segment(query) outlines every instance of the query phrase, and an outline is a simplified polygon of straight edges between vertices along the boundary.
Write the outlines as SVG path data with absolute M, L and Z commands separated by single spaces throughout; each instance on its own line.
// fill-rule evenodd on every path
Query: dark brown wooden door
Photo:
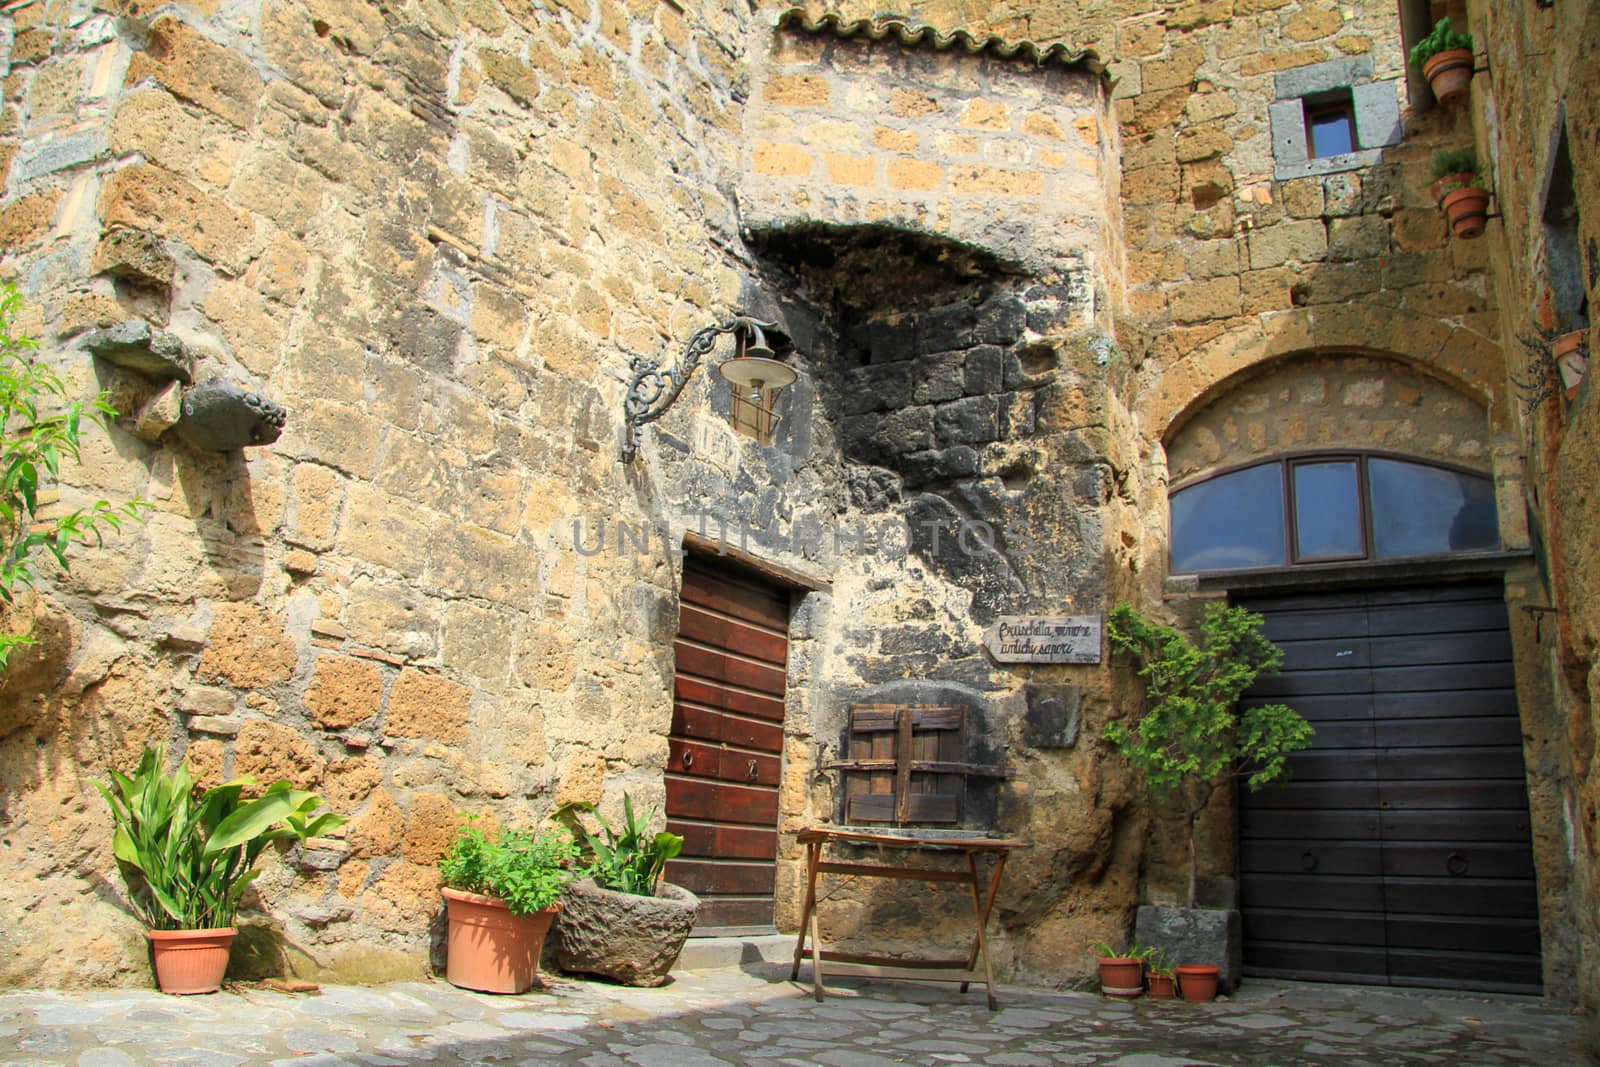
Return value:
M 1241 861 L 1246 973 L 1286 977 L 1537 993 L 1542 988 L 1537 906 L 1521 742 L 1505 604 L 1497 582 L 1467 585 L 1251 599 L 1240 602 L 1267 617 L 1266 632 L 1287 654 L 1281 674 L 1260 680 L 1246 700 L 1289 703 L 1318 730 L 1311 748 L 1291 759 L 1292 779 L 1241 795 Z
M 789 600 L 788 591 L 692 555 L 685 558 L 676 653 L 675 697 L 666 785 L 668 829 L 685 837 L 682 857 L 669 863 L 666 877 L 698 894 L 702 902 L 696 933 L 773 924 L 779 781 L 783 734 Z

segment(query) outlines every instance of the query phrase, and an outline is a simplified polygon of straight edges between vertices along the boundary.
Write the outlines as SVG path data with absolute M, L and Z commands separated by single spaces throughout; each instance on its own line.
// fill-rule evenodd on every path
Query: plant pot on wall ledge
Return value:
M 1574 399 L 1587 369 L 1587 329 L 1579 329 L 1556 337 L 1551 344 L 1551 354 L 1559 371 L 1567 400 Z
M 1423 64 L 1423 72 L 1435 97 L 1442 107 L 1452 107 L 1467 98 L 1474 69 L 1474 55 L 1469 49 L 1450 49 L 1436 54 Z
M 1453 234 L 1460 239 L 1474 239 L 1482 235 L 1486 225 L 1491 194 L 1488 189 L 1472 185 L 1467 185 L 1446 193 L 1440 202 L 1440 206 L 1447 216 Z

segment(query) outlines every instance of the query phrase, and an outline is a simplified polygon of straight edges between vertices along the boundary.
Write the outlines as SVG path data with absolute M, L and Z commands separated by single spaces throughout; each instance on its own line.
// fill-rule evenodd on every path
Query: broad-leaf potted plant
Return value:
M 1434 153 L 1431 162 L 1431 171 L 1435 180 L 1429 188 L 1436 202 L 1447 217 L 1453 233 L 1463 239 L 1472 239 L 1481 235 L 1486 225 L 1491 194 L 1482 176 L 1475 151 L 1471 148 L 1442 149 Z
M 1455 31 L 1450 19 L 1447 15 L 1439 20 L 1432 31 L 1413 46 L 1409 54 L 1410 62 L 1421 70 L 1437 100 L 1444 106 L 1453 106 L 1466 97 L 1474 70 L 1474 44 L 1472 35 Z
M 1146 961 L 1155 950 L 1141 947 L 1136 943 L 1131 944 L 1126 951 L 1117 949 L 1102 941 L 1094 941 L 1089 945 L 1096 955 L 1102 993 L 1108 997 L 1133 998 L 1143 995 Z
M 459 987 L 490 993 L 521 994 L 533 986 L 544 942 L 560 906 L 560 896 L 575 876 L 576 844 L 563 827 L 549 827 L 538 831 L 505 829 L 490 838 L 468 818 L 439 864 L 443 897 L 447 904 L 447 981 Z
M 1314 731 L 1301 715 L 1281 703 L 1239 709 L 1238 700 L 1261 673 L 1276 671 L 1283 653 L 1260 633 L 1263 618 L 1242 608 L 1213 603 L 1206 606 L 1198 645 L 1174 627 L 1149 620 L 1123 602 L 1108 615 L 1107 632 L 1113 649 L 1132 657 L 1146 697 L 1132 716 L 1107 724 L 1104 737 L 1140 772 L 1158 800 L 1176 799 L 1185 818 L 1188 849 L 1187 909 L 1140 907 L 1135 935 L 1174 957 L 1226 961 L 1225 983 L 1231 988 L 1240 949 L 1238 912 L 1198 909 L 1197 821 L 1221 786 L 1240 779 L 1253 790 L 1286 774 L 1288 755 L 1309 745 Z M 1186 967 L 1177 968 L 1181 985 Z
M 345 822 L 332 813 L 314 814 L 322 801 L 315 795 L 281 780 L 250 800 L 244 794 L 256 785 L 252 778 L 243 777 L 200 791 L 185 760 L 172 773 L 166 773 L 164 752 L 147 746 L 132 777 L 112 770 L 109 784 L 96 783 L 111 811 L 114 823 L 113 850 L 127 889 L 130 907 L 147 925 L 158 986 L 164 993 L 210 993 L 220 988 L 236 930 L 233 924 L 245 889 L 257 876 L 256 861 L 269 841 L 317 837 Z
M 637 812 L 630 795 L 624 794 L 622 825 L 615 827 L 588 802 L 575 802 L 558 809 L 554 816 L 573 825 L 584 838 L 589 877 L 575 882 L 568 892 L 566 907 L 557 924 L 553 944 L 556 962 L 564 971 L 601 975 L 635 987 L 663 985 L 678 958 L 698 914 L 699 900 L 692 892 L 663 880 L 665 864 L 681 852 L 684 840 L 676 833 L 652 831 L 655 809 Z M 591 815 L 600 830 L 594 833 L 579 820 L 579 814 Z

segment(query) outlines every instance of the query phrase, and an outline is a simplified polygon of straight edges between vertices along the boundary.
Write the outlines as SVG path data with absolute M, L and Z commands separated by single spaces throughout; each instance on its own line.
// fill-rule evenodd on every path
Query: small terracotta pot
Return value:
M 1129 998 L 1143 995 L 1144 963 L 1140 958 L 1120 957 L 1098 958 L 1102 994 L 1109 996 Z
M 489 993 L 520 994 L 532 987 L 537 974 L 540 955 L 550 926 L 560 909 L 559 905 L 524 916 L 514 915 L 502 899 L 442 887 L 441 892 L 448 905 L 447 980 L 458 987 Z
M 194 930 L 148 930 L 147 936 L 151 944 L 153 961 L 158 987 L 163 993 L 181 995 L 214 993 L 220 989 L 228 964 L 231 945 L 236 933 L 234 927 Z
M 1466 187 L 1447 194 L 1444 198 L 1441 205 L 1449 220 L 1452 231 L 1458 238 L 1473 239 L 1482 235 L 1486 225 L 1490 195 L 1487 189 L 1476 187 Z
M 1451 193 L 1471 186 L 1476 177 L 1472 171 L 1444 175 L 1429 185 L 1430 194 L 1435 203 L 1442 208 L 1445 197 Z
M 1474 68 L 1474 58 L 1471 51 L 1464 49 L 1453 49 L 1437 53 L 1423 64 L 1423 72 L 1435 97 L 1442 106 L 1452 107 L 1467 97 Z
M 1182 998 L 1189 1002 L 1205 1002 L 1214 999 L 1217 994 L 1221 968 L 1217 965 L 1186 964 L 1176 967 L 1177 982 Z
M 1149 998 L 1159 1000 L 1174 999 L 1176 991 L 1176 985 L 1174 976 L 1149 973 L 1146 977 Z
M 1565 397 L 1570 400 L 1574 398 L 1587 369 L 1587 355 L 1583 349 L 1588 330 L 1577 330 L 1559 336 L 1551 343 L 1551 355 L 1555 360 L 1565 388 Z

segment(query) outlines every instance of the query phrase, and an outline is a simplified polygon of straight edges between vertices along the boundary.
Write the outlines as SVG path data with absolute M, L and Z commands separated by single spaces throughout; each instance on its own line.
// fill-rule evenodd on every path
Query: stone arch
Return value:
M 1156 380 L 1149 382 L 1143 407 L 1151 436 L 1167 441 L 1191 414 L 1224 393 L 1238 378 L 1274 361 L 1319 352 L 1340 351 L 1372 355 L 1410 366 L 1439 379 L 1492 410 L 1503 397 L 1500 348 L 1494 341 L 1472 330 L 1402 310 L 1339 306 L 1302 309 L 1263 316 L 1244 329 L 1225 334 L 1203 345 L 1184 358 L 1159 370 Z
M 1400 453 L 1489 473 L 1493 464 L 1488 415 L 1483 400 L 1423 366 L 1387 355 L 1347 350 L 1303 353 L 1255 364 L 1228 377 L 1187 407 L 1164 439 L 1170 481 L 1176 483 L 1204 473 L 1272 455 L 1304 451 L 1371 449 Z

